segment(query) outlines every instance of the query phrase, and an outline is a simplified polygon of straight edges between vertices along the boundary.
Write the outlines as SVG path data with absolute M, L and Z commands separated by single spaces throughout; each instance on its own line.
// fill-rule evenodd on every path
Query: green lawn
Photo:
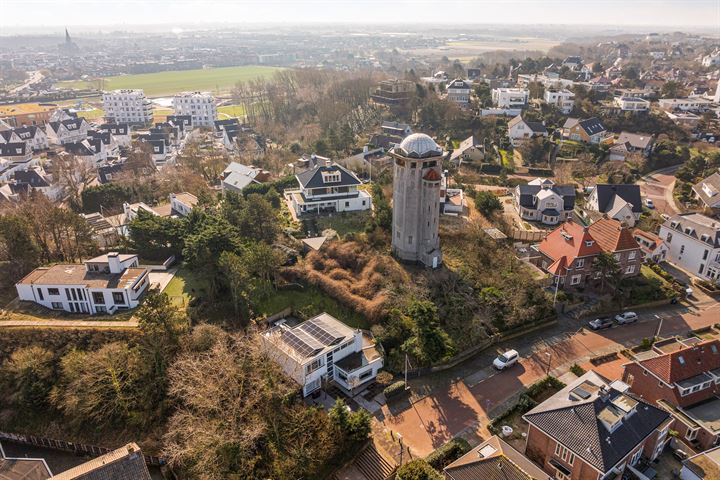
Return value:
M 514 159 L 507 150 L 500 149 L 499 151 L 501 158 L 501 163 L 508 171 L 512 172 L 515 170 Z
M 317 224 L 320 231 L 327 229 L 334 229 L 341 238 L 350 233 L 356 233 L 364 231 L 371 215 L 370 211 L 339 213 L 335 213 L 331 218 L 326 216 L 317 218 Z
M 199 90 L 206 91 L 211 91 L 216 93 L 229 91 L 237 82 L 269 77 L 276 72 L 283 69 L 279 67 L 261 66 L 238 66 L 217 68 L 162 72 L 108 77 L 102 80 L 86 80 L 58 82 L 56 86 L 62 88 L 100 88 L 106 90 L 132 88 L 142 88 L 148 96 L 156 96 L 171 95 L 178 92 Z
M 221 119 L 226 118 L 242 117 L 245 115 L 245 111 L 243 105 L 229 105 L 223 106 L 218 108 L 218 114 Z
M 369 329 L 370 325 L 364 317 L 356 312 L 342 305 L 316 287 L 312 286 L 304 286 L 300 289 L 281 289 L 276 291 L 266 300 L 256 306 L 256 315 L 270 316 L 289 307 L 302 316 L 309 318 L 325 311 L 352 327 Z
M 206 291 L 207 286 L 204 281 L 195 276 L 191 270 L 184 266 L 181 266 L 163 291 L 166 294 L 178 305 L 187 306 L 190 300 L 202 292 Z

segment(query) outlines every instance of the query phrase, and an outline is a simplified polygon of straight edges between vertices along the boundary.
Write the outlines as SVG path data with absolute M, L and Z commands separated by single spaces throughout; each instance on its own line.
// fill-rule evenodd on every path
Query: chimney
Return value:
M 327 161 L 326 159 L 325 166 L 328 167 L 332 167 L 333 162 L 331 161 L 333 160 L 328 159 Z
M 108 266 L 111 273 L 121 273 L 122 269 L 120 262 L 119 256 L 118 252 L 109 252 L 107 255 L 108 262 Z

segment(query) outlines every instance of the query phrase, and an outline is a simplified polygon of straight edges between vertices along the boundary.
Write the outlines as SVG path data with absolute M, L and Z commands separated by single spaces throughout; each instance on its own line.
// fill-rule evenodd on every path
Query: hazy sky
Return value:
M 570 24 L 636 25 L 717 27 L 720 34 L 720 0 L 448 0 L 194 0 L 0 0 L 0 35 L 3 27 L 84 25 L 122 26 L 156 24 L 183 25 L 194 23 L 305 23 L 310 22 L 365 23 L 371 28 L 373 23 L 415 23 Z

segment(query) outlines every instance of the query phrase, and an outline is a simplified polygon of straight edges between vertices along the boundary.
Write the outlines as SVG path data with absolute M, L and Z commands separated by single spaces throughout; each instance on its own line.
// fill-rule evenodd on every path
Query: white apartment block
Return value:
M 123 89 L 103 93 L 103 105 L 106 120 L 111 123 L 124 123 L 138 125 L 143 125 L 151 123 L 153 115 L 153 110 L 151 102 L 146 97 L 143 90 L 139 89 Z
M 191 116 L 192 127 L 212 127 L 217 117 L 217 109 L 214 97 L 208 93 L 194 92 L 184 92 L 173 97 L 173 106 L 176 115 L 187 115 Z
M 662 110 L 671 111 L 679 110 L 680 111 L 700 111 L 709 108 L 711 101 L 700 97 L 695 97 L 693 98 L 682 98 L 660 99 L 658 102 L 659 106 Z
M 619 97 L 614 97 L 614 105 L 622 111 L 640 112 L 644 111 L 648 111 L 650 108 L 650 101 L 637 97 L 630 97 L 623 96 Z
M 374 380 L 383 365 L 383 358 L 376 348 L 371 334 L 350 327 L 326 313 L 323 313 L 292 327 L 285 319 L 280 320 L 270 329 L 262 335 L 264 349 L 270 358 L 277 362 L 286 374 L 302 387 L 303 396 L 307 396 L 320 389 L 325 382 L 333 382 L 347 392 L 353 393 Z
M 118 311 L 137 307 L 142 295 L 149 285 L 149 270 L 139 266 L 138 255 L 121 255 L 116 252 L 112 252 L 86 261 L 82 264 L 57 265 L 35 269 L 16 284 L 16 288 L 20 300 L 33 302 L 54 310 L 61 310 L 72 313 L 96 314 L 101 313 L 114 313 Z
M 546 89 L 544 93 L 544 100 L 546 104 L 555 106 L 562 114 L 568 114 L 572 111 L 574 104 L 575 94 L 567 89 L 558 90 Z
M 720 283 L 720 221 L 695 213 L 676 215 L 665 221 L 660 228 L 659 236 L 668 248 L 667 261 L 680 267 L 686 271 L 700 278 L 711 282 Z
M 512 109 L 515 108 L 523 108 L 528 104 L 529 92 L 527 89 L 517 88 L 497 88 L 492 90 L 491 94 L 493 103 L 496 107 Z

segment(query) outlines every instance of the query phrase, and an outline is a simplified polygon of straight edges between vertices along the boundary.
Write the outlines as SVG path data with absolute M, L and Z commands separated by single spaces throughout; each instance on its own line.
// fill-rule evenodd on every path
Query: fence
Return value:
M 113 449 L 78 443 L 69 442 L 30 435 L 17 434 L 0 432 L 0 440 L 11 441 L 16 443 L 70 452 L 95 457 L 103 455 L 113 451 Z M 149 466 L 162 466 L 166 463 L 163 458 L 154 456 L 144 455 L 145 463 Z
M 510 233 L 510 237 L 514 240 L 525 242 L 540 242 L 546 237 L 549 232 L 541 231 L 531 231 L 516 229 L 512 229 Z
M 159 265 L 155 264 L 149 265 L 140 265 L 141 268 L 147 268 L 152 271 L 167 271 L 167 269 L 175 263 L 176 257 L 173 255 L 166 259 L 163 263 Z

